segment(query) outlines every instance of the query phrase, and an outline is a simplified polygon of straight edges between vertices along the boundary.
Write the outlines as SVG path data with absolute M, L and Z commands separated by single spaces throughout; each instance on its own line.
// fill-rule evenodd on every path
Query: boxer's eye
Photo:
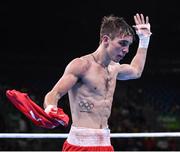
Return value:
M 120 42 L 119 40 L 119 44 L 123 47 L 128 46 L 131 44 L 129 41 L 125 40 L 121 40 Z

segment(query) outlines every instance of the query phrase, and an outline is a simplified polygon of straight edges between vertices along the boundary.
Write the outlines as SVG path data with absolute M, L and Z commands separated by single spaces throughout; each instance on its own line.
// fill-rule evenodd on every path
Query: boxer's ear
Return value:
M 109 42 L 110 38 L 108 35 L 104 35 L 102 38 L 102 41 L 106 43 Z
M 109 44 L 110 38 L 108 35 L 104 35 L 102 38 L 102 42 L 105 46 L 106 48 Z

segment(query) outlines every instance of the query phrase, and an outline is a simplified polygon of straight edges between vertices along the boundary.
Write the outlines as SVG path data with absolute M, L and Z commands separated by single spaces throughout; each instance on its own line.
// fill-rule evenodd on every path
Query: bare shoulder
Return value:
M 112 62 L 109 64 L 115 68 L 119 69 L 120 68 L 125 67 L 123 66 L 127 64 L 123 64 L 117 63 L 112 61 Z
M 110 64 L 110 65 L 114 72 L 119 73 L 123 73 L 123 70 L 124 72 L 126 68 L 127 70 L 127 64 L 123 64 L 117 63 L 112 61 Z
M 90 63 L 88 59 L 85 58 L 87 57 L 78 57 L 80 58 L 76 58 L 71 61 L 70 62 L 67 66 L 65 71 L 67 72 L 71 72 L 72 73 L 78 75 L 84 74 L 89 68 L 90 67 Z
M 115 70 L 119 68 L 120 64 L 121 63 L 118 63 L 111 61 L 109 65 L 112 67 L 110 68 L 113 68 Z

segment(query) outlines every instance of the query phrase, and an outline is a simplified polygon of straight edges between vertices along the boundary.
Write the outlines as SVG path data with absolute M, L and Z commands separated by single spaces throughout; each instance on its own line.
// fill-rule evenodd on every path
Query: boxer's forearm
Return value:
M 147 50 L 149 46 L 150 39 L 151 33 L 152 35 L 150 28 L 151 27 L 149 22 L 149 18 L 150 17 L 146 16 L 146 19 L 143 14 L 137 14 L 134 16 L 134 20 L 136 25 L 132 27 L 134 27 L 139 38 L 139 43 L 138 47 L 137 52 L 131 63 L 131 66 L 135 68 L 137 72 L 138 77 L 141 76 L 142 72 L 144 68 L 145 63 L 147 54 Z
M 47 108 L 48 105 L 50 105 L 54 107 L 57 107 L 58 103 L 59 100 L 61 96 L 60 95 L 60 94 L 54 91 L 51 91 L 47 93 L 45 97 L 44 104 L 44 108 Z
M 138 77 L 140 77 L 143 71 L 146 59 L 147 53 L 147 48 L 139 48 L 138 47 L 137 52 L 135 56 L 131 62 L 131 66 L 135 68 L 136 69 L 138 74 L 137 73 Z

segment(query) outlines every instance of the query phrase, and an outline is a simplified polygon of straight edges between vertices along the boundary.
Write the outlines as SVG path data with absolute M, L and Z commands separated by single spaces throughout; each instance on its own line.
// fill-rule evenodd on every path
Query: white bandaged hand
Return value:
M 132 26 L 134 27 L 139 38 L 139 48 L 148 48 L 149 43 L 151 34 L 152 34 L 150 28 L 151 27 L 149 22 L 149 18 L 147 16 L 146 18 L 146 22 L 143 15 L 142 14 L 138 15 L 140 14 L 136 14 L 136 16 L 134 16 L 134 18 L 136 25 Z
M 151 34 L 152 34 L 150 31 L 150 24 L 148 23 L 146 24 L 139 24 L 134 26 L 136 30 L 136 34 L 138 35 L 139 39 L 139 48 L 148 48 L 149 43 Z
M 67 126 L 69 121 L 69 119 L 68 115 L 64 113 L 63 109 L 56 107 L 58 106 L 52 105 L 48 105 L 45 109 L 44 111 L 53 119 L 57 122 L 64 126 Z
M 48 105 L 45 109 L 44 111 L 48 114 L 51 112 L 55 112 L 59 109 L 55 106 L 53 105 Z

